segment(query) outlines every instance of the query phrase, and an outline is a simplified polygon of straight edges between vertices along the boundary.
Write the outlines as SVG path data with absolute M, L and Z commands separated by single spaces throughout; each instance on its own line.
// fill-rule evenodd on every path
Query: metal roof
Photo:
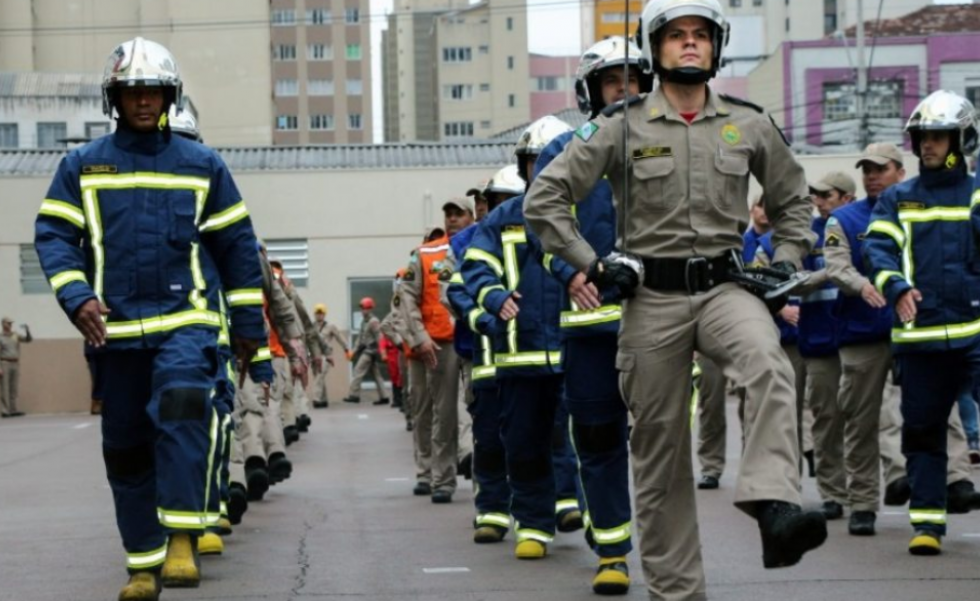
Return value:
M 512 162 L 512 142 L 480 142 L 476 143 L 420 143 L 361 145 L 338 145 L 216 148 L 233 172 L 275 171 L 307 171 L 322 170 L 431 168 L 468 166 L 497 168 Z M 67 150 L 53 150 L 21 149 L 17 150 L 0 150 L 0 176 L 16 176 L 50 174 L 55 172 L 59 162 Z
M 588 116 L 582 113 L 576 108 L 568 108 L 551 115 L 566 123 L 574 129 L 576 129 L 581 126 L 588 120 Z M 515 144 L 523 131 L 534 122 L 532 121 L 492 135 L 491 139 L 495 141 L 506 141 Z
M 95 73 L 40 73 L 36 72 L 18 73 L 0 73 L 0 97 L 62 97 L 77 98 L 86 97 L 101 98 L 101 91 L 102 75 Z

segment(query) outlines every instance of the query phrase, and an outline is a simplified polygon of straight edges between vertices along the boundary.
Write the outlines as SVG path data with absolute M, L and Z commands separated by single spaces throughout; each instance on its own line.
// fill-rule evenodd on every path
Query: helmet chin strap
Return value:
M 663 81 L 684 85 L 694 85 L 707 83 L 713 76 L 713 72 L 695 67 L 684 67 L 673 69 L 665 69 L 657 62 L 655 66 L 657 73 Z

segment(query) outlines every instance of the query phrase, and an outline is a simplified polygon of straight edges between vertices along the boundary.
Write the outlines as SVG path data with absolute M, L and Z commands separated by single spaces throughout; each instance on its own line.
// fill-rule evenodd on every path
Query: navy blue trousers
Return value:
M 502 403 L 497 386 L 481 384 L 473 388 L 474 401 L 467 407 L 472 417 L 472 431 L 474 443 L 473 473 L 476 484 L 475 504 L 477 512 L 475 527 L 492 525 L 508 529 L 510 522 L 511 491 L 507 476 L 506 454 L 501 434 L 501 425 Z

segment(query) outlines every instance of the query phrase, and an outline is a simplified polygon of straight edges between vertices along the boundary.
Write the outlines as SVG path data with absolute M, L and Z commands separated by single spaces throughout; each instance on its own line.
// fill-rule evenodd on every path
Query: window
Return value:
M 511 17 L 507 17 L 506 20 L 506 28 L 509 32 L 513 30 L 513 18 Z
M 508 97 L 508 106 L 511 108 L 515 107 L 516 103 L 516 96 L 513 94 L 509 94 Z
M 624 23 L 626 20 L 626 16 L 625 12 L 604 12 L 601 16 L 601 21 L 604 23 Z
M 902 119 L 902 103 L 904 92 L 904 83 L 900 79 L 890 81 L 869 82 L 867 96 L 865 105 L 867 116 L 874 119 Z M 838 121 L 853 120 L 858 119 L 856 105 L 856 87 L 854 83 L 824 83 L 824 121 Z
M 304 287 L 308 286 L 309 278 L 309 251 L 307 239 L 266 239 L 267 256 L 271 260 L 276 260 L 280 262 L 287 277 L 297 286 Z
M 298 81 L 295 79 L 281 79 L 276 81 L 275 86 L 275 96 L 279 97 L 294 96 L 298 96 Z
M 90 140 L 93 140 L 103 136 L 109 134 L 111 130 L 110 123 L 106 122 L 89 122 L 85 124 L 85 137 Z
M 291 9 L 277 9 L 272 11 L 271 21 L 273 26 L 290 26 L 295 25 L 296 20 L 295 15 L 295 10 Z
M 785 21 L 785 31 L 788 32 L 790 31 L 790 19 L 788 16 Z
M 64 122 L 39 122 L 37 125 L 37 148 L 62 148 L 66 147 L 65 139 L 67 136 L 67 124 Z
M 733 8 L 738 8 L 742 6 L 742 1 L 740 0 L 729 0 L 729 6 Z
M 514 57 L 512 56 L 508 56 L 507 59 L 507 68 L 511 70 L 514 68 Z
M 473 96 L 473 85 L 455 84 L 453 85 L 443 85 L 443 98 L 449 100 L 470 100 Z
M 837 0 L 824 0 L 824 8 L 823 12 L 824 18 L 824 32 L 826 36 L 837 31 L 838 19 L 838 13 Z
M 309 44 L 307 47 L 307 59 L 312 61 L 331 60 L 333 59 L 333 53 L 332 46 L 323 44 Z
M 361 79 L 350 78 L 346 80 L 346 90 L 347 94 L 355 96 L 363 94 L 363 83 Z
M 483 92 L 489 92 L 490 90 L 490 84 L 488 83 L 481 83 L 480 86 L 480 91 Z
M 974 82 L 968 82 L 965 91 L 966 98 L 975 106 L 980 106 L 977 102 L 980 102 L 980 82 L 972 81 Z M 0 125 L 0 129 L 4 126 Z M 0 146 L 2 146 L 1 142 Z
M 20 244 L 20 278 L 22 294 L 51 294 L 51 289 L 49 283 L 41 267 L 39 258 L 33 244 Z
M 345 13 L 345 19 L 347 24 L 356 24 L 360 22 L 359 13 L 359 8 L 355 7 L 347 7 Z
M 759 7 L 763 6 L 763 0 L 753 0 L 753 6 L 758 7 Z
M 282 131 L 292 131 L 298 129 L 298 118 L 294 115 L 279 115 L 277 118 L 276 129 Z
M 334 130 L 334 116 L 328 114 L 310 115 L 310 130 L 313 131 Z
M 306 14 L 306 23 L 314 25 L 326 25 L 332 23 L 332 16 L 329 8 L 318 8 L 316 9 L 307 9 Z
M 273 56 L 274 60 L 283 61 L 292 61 L 296 60 L 296 46 L 291 44 L 278 44 L 273 49 Z
M 19 146 L 18 125 L 15 123 L 2 123 L 0 126 L 0 148 L 18 148 Z
M 471 47 L 445 47 L 443 50 L 443 61 L 452 63 L 455 62 L 470 62 L 472 59 L 472 52 Z
M 390 306 L 393 294 L 392 277 L 383 278 L 352 278 L 348 280 L 348 287 L 349 325 L 351 337 L 351 349 L 356 348 L 363 316 L 358 307 L 359 300 L 367 296 L 374 300 L 376 306 L 375 313 L 383 313 Z M 376 390 L 376 385 L 372 378 L 366 378 L 362 384 L 362 390 Z M 389 379 L 386 362 L 381 362 L 382 373 L 385 379 Z M 353 363 L 347 362 L 349 371 L 352 376 Z M 334 323 L 340 323 L 339 319 Z
M 444 124 L 444 136 L 448 138 L 457 137 L 472 137 L 474 130 L 472 122 L 448 122 Z
M 307 81 L 307 94 L 311 96 L 332 96 L 335 92 L 335 86 L 332 79 L 312 79 Z
M 483 129 L 490 129 L 492 124 L 491 125 L 491 121 L 487 120 L 480 122 L 480 128 Z
M 482 45 L 478 47 L 478 50 L 479 54 L 489 54 L 489 46 L 487 45 Z
M 346 60 L 359 60 L 362 58 L 361 45 L 359 44 L 347 44 L 346 49 Z
M 532 89 L 541 92 L 551 92 L 564 90 L 565 79 L 554 76 L 544 76 L 542 77 L 536 77 L 532 79 Z
M 348 129 L 353 130 L 362 130 L 362 115 L 357 113 L 353 113 L 348 115 Z

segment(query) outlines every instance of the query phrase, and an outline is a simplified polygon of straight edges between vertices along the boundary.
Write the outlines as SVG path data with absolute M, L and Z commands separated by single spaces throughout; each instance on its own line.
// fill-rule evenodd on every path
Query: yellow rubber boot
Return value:
M 218 534 L 211 532 L 207 532 L 198 538 L 198 551 L 199 555 L 222 555 L 224 548 L 223 540 Z
M 173 588 L 197 588 L 200 583 L 200 570 L 197 557 L 196 540 L 186 533 L 176 533 L 171 535 L 168 547 L 167 556 L 161 572 L 161 579 L 164 587 Z
M 122 588 L 118 598 L 119 601 L 158 601 L 160 593 L 160 581 L 156 573 L 150 572 L 142 571 L 131 574 L 128 584 Z
M 592 582 L 593 591 L 600 595 L 623 595 L 628 592 L 630 585 L 630 579 L 625 556 L 617 556 L 619 557 L 600 558 L 598 570 Z
M 914 555 L 926 556 L 939 555 L 941 552 L 941 536 L 922 530 L 918 530 L 910 542 L 909 547 L 909 552 Z
M 508 530 L 492 525 L 482 525 L 474 531 L 474 542 L 480 544 L 495 543 L 503 541 L 503 540 Z
M 529 539 L 518 542 L 515 549 L 515 556 L 519 559 L 539 559 L 545 557 L 547 550 L 546 544 L 536 540 Z
M 222 516 L 219 520 L 217 524 L 219 531 L 219 535 L 228 535 L 232 534 L 232 525 L 228 517 Z

